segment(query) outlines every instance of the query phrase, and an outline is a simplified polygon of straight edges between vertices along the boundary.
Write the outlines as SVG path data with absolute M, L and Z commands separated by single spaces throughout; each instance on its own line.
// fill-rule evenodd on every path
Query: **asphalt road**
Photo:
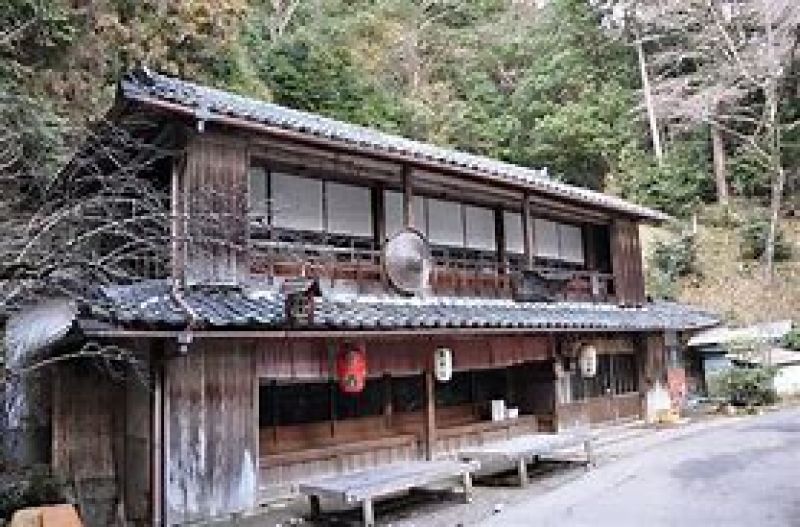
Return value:
M 546 493 L 513 505 L 480 523 L 481 526 L 582 527 L 658 527 L 667 526 L 740 527 L 800 526 L 800 409 L 791 409 L 750 418 L 729 425 L 704 429 L 604 465 L 573 482 Z

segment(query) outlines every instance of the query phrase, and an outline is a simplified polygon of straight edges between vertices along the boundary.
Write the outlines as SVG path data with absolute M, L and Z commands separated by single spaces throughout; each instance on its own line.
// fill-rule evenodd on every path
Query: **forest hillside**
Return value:
M 674 215 L 676 223 L 649 242 L 650 295 L 694 301 L 744 320 L 793 312 L 800 301 L 796 284 L 797 224 L 785 217 L 796 204 L 800 102 L 797 8 L 784 0 L 721 2 L 717 9 L 696 10 L 693 2 L 675 2 L 675 11 L 652 2 L 562 0 L 7 0 L 0 16 L 0 123 L 4 170 L 47 182 L 86 135 L 86 126 L 108 112 L 121 73 L 140 66 L 290 106 L 523 165 L 548 168 L 554 178 L 620 195 Z M 747 40 L 735 40 L 747 26 Z

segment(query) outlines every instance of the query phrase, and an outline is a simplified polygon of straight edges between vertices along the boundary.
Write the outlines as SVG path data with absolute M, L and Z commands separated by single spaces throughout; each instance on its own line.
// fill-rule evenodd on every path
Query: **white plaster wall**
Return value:
M 780 397 L 789 396 L 793 396 L 800 395 L 800 364 L 792 364 L 780 367 L 774 381 L 774 386 L 777 393 Z

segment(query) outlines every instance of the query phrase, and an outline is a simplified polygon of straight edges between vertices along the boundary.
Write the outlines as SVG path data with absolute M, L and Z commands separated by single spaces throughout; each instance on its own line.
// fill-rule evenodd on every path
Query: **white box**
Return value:
M 491 415 L 492 421 L 501 421 L 505 419 L 506 415 L 506 409 L 504 400 L 491 400 Z

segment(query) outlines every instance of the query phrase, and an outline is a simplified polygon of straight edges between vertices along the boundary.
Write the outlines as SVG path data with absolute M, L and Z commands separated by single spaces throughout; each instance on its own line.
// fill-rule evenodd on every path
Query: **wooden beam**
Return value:
M 412 169 L 408 164 L 403 165 L 402 174 L 403 196 L 403 223 L 406 228 L 414 227 L 415 223 L 415 219 L 413 216 L 413 201 L 414 193 L 412 177 Z
M 425 456 L 427 460 L 432 460 L 435 454 L 436 436 L 435 381 L 432 366 L 432 356 L 425 357 L 425 362 L 426 366 L 423 374 L 424 378 L 425 400 Z
M 531 205 L 528 193 L 526 193 L 523 198 L 522 207 L 522 221 L 523 243 L 524 260 L 526 269 L 531 270 L 534 265 L 534 242 L 533 223 L 531 215 Z
M 193 339 L 265 338 L 298 339 L 316 338 L 345 339 L 358 338 L 388 340 L 394 339 L 403 340 L 409 337 L 443 335 L 454 338 L 461 336 L 467 337 L 475 335 L 503 335 L 565 333 L 634 333 L 642 331 L 652 331 L 660 328 L 641 326 L 626 328 L 580 327 L 543 327 L 524 328 L 406 328 L 390 330 L 299 330 L 295 331 L 281 330 L 215 330 L 191 331 Z M 153 338 L 176 339 L 184 333 L 183 331 L 169 330 L 132 330 L 111 328 L 109 329 L 89 329 L 83 332 L 84 336 L 96 338 Z

